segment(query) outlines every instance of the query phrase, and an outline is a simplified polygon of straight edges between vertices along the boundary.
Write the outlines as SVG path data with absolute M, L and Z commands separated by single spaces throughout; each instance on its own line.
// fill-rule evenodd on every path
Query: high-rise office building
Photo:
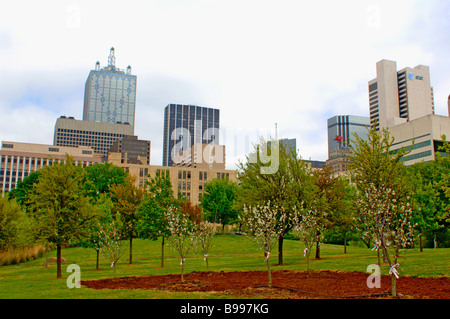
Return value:
M 370 125 L 370 119 L 366 117 L 357 116 L 351 115 L 341 115 L 339 116 L 333 116 L 327 120 L 328 134 L 328 157 L 330 158 L 332 151 L 339 150 L 348 149 L 350 145 L 351 140 L 355 139 L 353 135 L 355 133 L 361 138 L 366 140 Z
M 111 147 L 107 153 L 121 153 L 121 163 L 140 164 L 145 164 L 150 165 L 150 158 L 151 142 L 146 140 L 139 140 L 137 136 L 128 136 L 117 139 L 116 141 Z
M 84 146 L 92 147 L 97 154 L 101 154 L 104 160 L 106 160 L 109 148 L 115 143 L 117 139 L 122 138 L 128 135 L 133 135 L 133 127 L 129 124 L 116 124 L 96 122 L 77 120 L 71 117 L 62 116 L 56 120 L 53 145 L 58 146 L 67 146 L 71 147 Z
M 134 133 L 135 118 L 136 96 L 136 83 L 137 79 L 136 75 L 132 75 L 130 66 L 125 70 L 118 69 L 115 65 L 115 61 L 114 48 L 111 48 L 108 60 L 108 66 L 101 68 L 99 62 L 96 63 L 95 70 L 91 70 L 87 79 L 85 86 L 85 90 L 83 116 L 83 121 L 88 121 L 110 123 L 130 123 Z
M 284 146 L 286 151 L 291 152 L 297 153 L 296 140 L 295 138 L 288 139 L 290 138 L 283 138 L 285 139 L 280 139 L 280 141 Z
M 172 166 L 174 163 L 173 158 L 181 151 L 189 151 L 194 144 L 210 144 L 219 145 L 219 110 L 217 109 L 192 105 L 170 104 L 165 107 L 164 114 L 163 155 L 162 166 Z
M 371 124 L 376 119 L 377 130 L 381 127 L 387 128 L 410 121 L 414 120 L 427 115 L 434 114 L 434 106 L 433 89 L 430 84 L 429 66 L 419 65 L 414 68 L 407 67 L 397 72 L 396 62 L 387 60 L 380 60 L 376 66 L 377 74 L 376 78 L 368 82 L 369 95 L 370 115 Z

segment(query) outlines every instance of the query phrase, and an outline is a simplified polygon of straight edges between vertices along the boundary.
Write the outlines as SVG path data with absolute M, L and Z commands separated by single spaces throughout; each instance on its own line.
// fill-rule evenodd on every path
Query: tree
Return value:
M 444 142 L 437 149 L 441 151 L 436 152 L 436 160 L 429 162 L 422 162 L 412 165 L 407 168 L 413 181 L 415 194 L 414 199 L 416 204 L 415 207 L 414 220 L 417 225 L 416 229 L 418 230 L 419 238 L 420 251 L 422 251 L 423 242 L 422 238 L 424 234 L 429 240 L 429 247 L 432 241 L 434 249 L 438 247 L 438 237 L 445 241 L 445 237 L 448 233 L 448 226 L 450 225 L 449 212 L 449 194 L 448 190 L 450 182 L 449 178 L 450 164 L 450 157 L 447 155 L 450 151 L 445 152 L 449 145 L 443 136 Z
M 101 230 L 105 228 L 112 220 L 112 216 L 113 204 L 111 198 L 106 194 L 104 193 L 99 195 L 93 204 L 92 208 L 96 213 L 97 217 L 88 229 L 88 235 L 80 240 L 77 244 L 84 248 L 88 248 L 92 249 L 96 251 L 96 270 L 99 270 L 100 241 L 100 234 Z
M 114 280 L 116 277 L 116 270 L 117 264 L 120 259 L 126 251 L 124 244 L 123 235 L 121 230 L 123 226 L 120 213 L 118 213 L 114 216 L 109 216 L 109 220 L 107 219 L 102 221 L 98 223 L 99 246 L 99 250 L 102 255 L 111 262 L 111 267 L 113 268 L 114 276 Z
M 41 175 L 38 182 L 33 185 L 33 190 L 29 196 L 29 201 L 31 213 L 37 224 L 35 229 L 37 238 L 55 244 L 57 251 L 57 278 L 61 278 L 61 247 L 66 244 L 71 240 L 76 240 L 86 235 L 89 224 L 95 216 L 92 210 L 88 200 L 84 195 L 84 186 L 83 182 L 85 174 L 81 166 L 74 165 L 72 158 L 67 156 L 65 162 L 53 161 L 51 165 L 44 166 L 41 170 Z
M 102 194 L 110 194 L 110 188 L 114 185 L 124 185 L 126 182 L 127 174 L 122 168 L 115 165 L 111 163 L 105 162 L 103 163 L 97 163 L 90 165 L 85 168 L 86 176 L 86 180 L 85 187 L 87 195 L 95 199 Z
M 31 172 L 26 178 L 25 177 L 22 181 L 18 181 L 15 188 L 8 192 L 8 199 L 15 199 L 18 204 L 23 208 L 27 208 L 28 197 L 29 193 L 33 190 L 33 185 L 38 182 L 41 172 L 40 170 Z
M 181 279 L 184 283 L 184 264 L 189 252 L 195 245 L 198 237 L 198 233 L 199 229 L 197 225 L 190 220 L 189 216 L 185 215 L 172 207 L 165 212 L 165 218 L 167 222 L 167 227 L 170 233 L 169 242 L 173 247 L 179 254 L 181 259 L 180 263 L 181 267 Z
M 240 182 L 240 188 L 238 200 L 241 206 L 251 206 L 264 205 L 269 201 L 278 208 L 278 215 L 285 218 L 276 218 L 281 225 L 283 229 L 278 239 L 278 264 L 283 264 L 283 241 L 285 234 L 293 227 L 293 220 L 295 213 L 295 207 L 299 207 L 303 203 L 305 205 L 314 198 L 317 188 L 314 184 L 314 180 L 312 176 L 312 168 L 308 163 L 302 160 L 295 150 L 287 150 L 282 143 L 275 140 L 267 141 L 261 138 L 259 144 L 255 145 L 253 150 L 245 159 L 244 163 L 239 163 L 238 178 Z M 269 160 L 272 169 L 267 169 Z
M 199 225 L 198 242 L 200 251 L 203 256 L 206 263 L 207 269 L 208 272 L 209 270 L 209 252 L 213 238 L 216 233 L 217 227 L 214 223 L 210 223 L 206 221 L 201 221 Z
M 294 219 L 294 224 L 293 229 L 296 233 L 298 237 L 304 244 L 304 255 L 307 261 L 307 269 L 309 275 L 310 273 L 310 254 L 314 243 L 317 239 L 317 234 L 323 230 L 323 226 L 320 221 L 321 219 L 321 214 L 319 213 L 318 206 L 320 205 L 313 205 L 314 207 L 310 207 L 297 212 Z
M 356 135 L 356 141 L 352 145 L 352 163 L 350 167 L 351 177 L 357 191 L 355 203 L 358 210 L 357 218 L 364 227 L 367 234 L 375 239 L 375 249 L 383 253 L 383 256 L 390 266 L 390 273 L 392 277 L 392 295 L 396 296 L 396 284 L 399 250 L 407 246 L 412 239 L 413 233 L 411 199 L 413 194 L 410 186 L 411 182 L 408 177 L 402 159 L 411 150 L 407 148 L 391 153 L 390 148 L 394 140 L 389 135 L 387 129 L 377 132 L 374 124 L 369 132 L 367 142 Z M 389 255 L 388 248 L 393 244 L 394 251 L 393 258 Z
M 179 208 L 180 203 L 174 196 L 171 182 L 169 172 L 167 169 L 162 171 L 157 171 L 154 178 L 151 178 L 146 181 L 146 192 L 145 192 L 140 206 L 138 210 L 139 218 L 138 229 L 139 237 L 145 239 L 156 240 L 161 236 L 162 240 L 161 245 L 161 267 L 164 267 L 164 250 L 165 240 L 170 234 L 167 225 L 165 213 L 170 209 L 175 210 Z
M 15 199 L 8 200 L 6 196 L 1 198 L 0 199 L 0 251 L 9 248 L 19 248 L 28 245 L 32 239 L 29 234 L 31 233 L 32 226 L 29 219 L 26 214 L 16 202 Z
M 211 222 L 223 224 L 223 234 L 225 231 L 225 226 L 230 224 L 237 220 L 239 212 L 235 207 L 235 205 L 237 194 L 237 184 L 229 179 L 213 179 L 205 183 L 201 200 L 201 206 L 204 210 L 206 214 L 206 219 Z
M 249 237 L 259 244 L 264 251 L 265 261 L 267 265 L 268 273 L 268 286 L 272 287 L 272 281 L 269 257 L 273 246 L 277 243 L 280 236 L 284 230 L 284 222 L 287 218 L 287 214 L 280 214 L 280 210 L 278 206 L 273 204 L 269 201 L 265 205 L 249 206 L 244 206 L 244 210 L 241 219 L 245 233 Z
M 138 208 L 140 207 L 144 191 L 135 185 L 135 177 L 127 176 L 123 184 L 115 184 L 110 186 L 111 196 L 113 203 L 113 211 L 120 214 L 122 219 L 122 227 L 123 236 L 129 240 L 129 263 L 132 264 L 132 245 L 133 239 L 138 237 L 138 227 L 139 219 Z

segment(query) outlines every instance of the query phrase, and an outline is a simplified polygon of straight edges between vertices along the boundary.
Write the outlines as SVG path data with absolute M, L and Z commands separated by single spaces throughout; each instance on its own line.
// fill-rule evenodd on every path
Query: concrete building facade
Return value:
M 394 139 L 394 142 L 391 148 L 393 152 L 402 148 L 411 148 L 412 142 L 414 142 L 411 152 L 403 158 L 405 166 L 409 166 L 419 162 L 426 162 L 434 160 L 437 152 L 439 152 L 438 148 L 443 142 L 442 135 L 445 135 L 448 141 L 450 134 L 450 117 L 435 115 L 427 115 L 409 122 L 397 125 L 389 128 L 389 132 Z
M 174 194 L 178 197 L 178 191 L 195 205 L 200 203 L 201 198 L 203 194 L 203 188 L 205 183 L 215 178 L 224 179 L 229 179 L 235 182 L 237 181 L 237 173 L 233 170 L 220 169 L 215 167 L 212 168 L 199 166 L 200 167 L 170 166 L 162 166 L 142 164 L 134 164 L 123 162 L 120 153 L 110 152 L 108 158 L 108 162 L 123 168 L 127 172 L 136 178 L 136 185 L 140 187 L 144 187 L 145 181 L 156 176 L 156 172 L 168 172 L 170 177 Z
M 95 153 L 101 154 L 104 160 L 106 160 L 108 151 L 118 138 L 122 138 L 128 135 L 133 135 L 133 127 L 129 124 L 116 124 L 78 120 L 71 117 L 62 116 L 56 120 L 53 145 L 58 146 L 66 146 L 70 147 L 85 146 L 93 147 Z
M 102 162 L 101 158 L 95 154 L 94 150 L 90 147 L 83 146 L 77 147 L 65 147 L 50 145 L 3 141 L 0 153 L 0 187 L 3 197 L 6 192 L 10 191 L 16 187 L 17 182 L 21 181 L 27 177 L 30 173 L 36 171 L 49 164 L 54 160 L 63 161 L 66 159 L 66 154 L 71 155 L 76 165 L 80 164 L 84 167 L 92 164 Z
M 108 152 L 112 152 L 121 153 L 122 162 L 138 164 L 146 164 L 150 165 L 150 158 L 151 142 L 146 140 L 139 140 L 137 136 L 127 136 L 117 139 L 116 141 L 111 147 Z

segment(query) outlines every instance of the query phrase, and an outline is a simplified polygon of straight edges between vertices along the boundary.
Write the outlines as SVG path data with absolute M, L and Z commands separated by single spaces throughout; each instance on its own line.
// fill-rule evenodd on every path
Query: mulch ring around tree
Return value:
M 312 271 L 310 275 L 305 271 L 283 270 L 274 270 L 272 274 L 272 288 L 267 288 L 268 278 L 267 271 L 199 272 L 192 272 L 184 275 L 185 282 L 181 282 L 180 274 L 175 274 L 148 276 L 122 277 L 123 278 L 81 281 L 82 285 L 94 289 L 153 289 L 166 291 L 189 292 L 212 292 L 237 298 L 281 298 L 285 299 L 292 298 L 324 298 L 328 299 L 351 298 L 385 298 L 390 296 L 391 288 L 391 276 L 381 276 L 381 288 L 367 288 L 368 273 L 359 272 L 319 271 Z M 433 278 L 429 277 L 423 278 L 403 276 L 397 280 L 397 292 L 399 298 L 409 298 L 420 299 L 424 298 L 441 299 L 450 299 L 450 278 L 446 277 Z

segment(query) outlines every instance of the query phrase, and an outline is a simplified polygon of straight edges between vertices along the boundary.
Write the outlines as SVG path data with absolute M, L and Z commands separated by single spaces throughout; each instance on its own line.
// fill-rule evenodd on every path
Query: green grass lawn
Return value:
M 186 293 L 146 290 L 94 290 L 83 287 L 79 289 L 69 289 L 66 284 L 66 279 L 71 273 L 66 272 L 68 264 L 78 264 L 81 269 L 81 280 L 113 278 L 113 270 L 108 261 L 101 257 L 100 262 L 100 270 L 95 270 L 96 258 L 96 251 L 80 248 L 68 248 L 62 250 L 62 255 L 66 260 L 62 267 L 63 279 L 56 279 L 56 263 L 50 263 L 48 268 L 45 268 L 45 257 L 25 263 L 0 267 L 0 298 L 107 298 L 208 298 L 227 297 L 216 293 Z M 263 254 L 256 244 L 244 236 L 228 235 L 219 235 L 214 238 L 212 249 L 209 254 L 210 271 L 266 270 Z M 117 277 L 180 273 L 180 257 L 166 244 L 165 253 L 165 268 L 160 268 L 161 241 L 133 240 L 133 264 L 129 264 L 128 251 L 117 265 Z M 311 260 L 311 270 L 366 271 L 368 264 L 377 264 L 377 254 L 370 249 L 357 247 L 347 247 L 347 254 L 343 254 L 343 246 L 322 244 L 321 249 L 321 260 Z M 417 249 L 405 250 L 398 261 L 400 265 L 398 269 L 401 276 L 450 276 L 450 249 L 441 248 L 439 249 L 424 249 L 423 254 Z M 303 245 L 293 240 L 284 240 L 284 265 L 276 266 L 278 250 L 271 252 L 272 269 L 306 270 L 306 261 L 303 255 Z M 185 274 L 194 271 L 206 271 L 206 265 L 201 254 L 195 252 L 185 260 Z M 388 266 L 382 266 L 382 275 L 388 274 Z M 55 257 L 56 251 L 52 251 L 48 256 Z M 310 255 L 314 256 L 314 249 Z

